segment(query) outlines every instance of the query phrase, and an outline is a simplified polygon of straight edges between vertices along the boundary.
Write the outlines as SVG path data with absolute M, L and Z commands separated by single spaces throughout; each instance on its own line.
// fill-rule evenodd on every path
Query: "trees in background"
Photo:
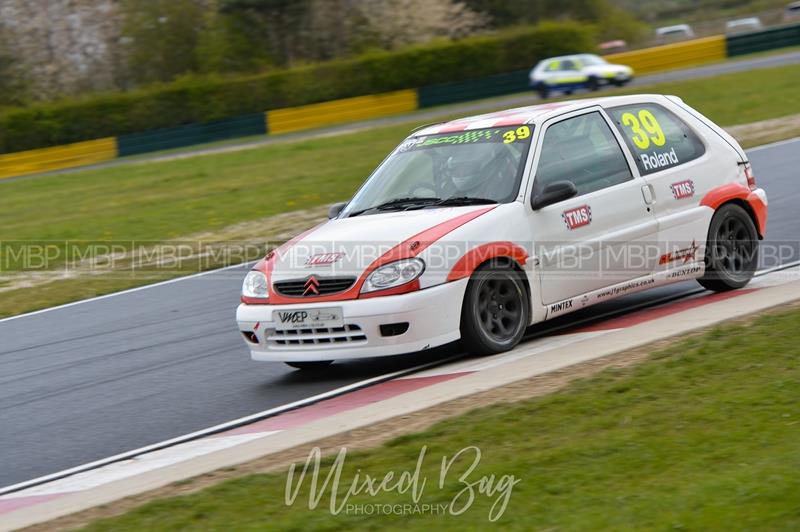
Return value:
M 258 73 L 272 69 L 353 56 L 378 50 L 392 50 L 437 39 L 458 39 L 492 29 L 536 23 L 545 20 L 575 19 L 593 24 L 600 38 L 619 38 L 634 41 L 641 27 L 631 15 L 613 5 L 612 0 L 114 0 L 57 0 L 62 9 L 72 9 L 77 17 L 89 17 L 86 7 L 95 6 L 93 18 L 109 20 L 116 29 L 97 50 L 107 50 L 109 64 L 113 65 L 113 73 L 106 82 L 93 75 L 94 84 L 38 88 L 36 94 L 51 98 L 91 89 L 126 89 L 198 74 Z M 0 75 L 9 68 L 0 56 Z M 80 47 L 63 53 L 80 54 Z M 43 17 L 41 24 L 52 24 Z M 0 84 L 0 92 L 9 93 Z
M 25 85 L 23 76 L 16 59 L 11 53 L 6 45 L 4 36 L 0 34 L 0 107 L 5 106 L 18 104 L 24 101 L 24 91 Z
M 123 32 L 128 61 L 129 85 L 168 80 L 187 73 L 213 73 L 252 72 L 350 56 L 376 49 L 389 50 L 429 41 L 436 38 L 459 39 L 488 29 L 536 23 L 545 20 L 575 19 L 594 24 L 600 38 L 620 38 L 635 42 L 643 27 L 627 12 L 614 6 L 610 0 L 123 0 Z
M 600 40 L 613 39 L 622 39 L 633 42 L 641 38 L 646 31 L 645 26 L 627 11 L 618 6 L 620 0 L 463 0 L 468 7 L 478 12 L 487 14 L 495 27 L 501 27 L 518 24 L 531 24 L 546 20 L 571 19 L 593 24 L 597 27 Z
M 302 55 L 302 29 L 309 19 L 312 0 L 220 0 L 218 9 L 220 13 L 230 15 L 238 19 L 240 28 L 246 26 L 243 22 L 249 21 L 249 25 L 257 32 L 249 32 L 251 37 L 267 45 L 276 63 L 281 66 L 286 66 Z
M 120 15 L 122 19 L 122 36 L 119 44 L 125 64 L 120 80 L 127 86 L 162 81 L 169 81 L 181 75 L 197 72 L 199 68 L 197 50 L 202 36 L 208 29 L 210 11 L 213 7 L 213 3 L 203 0 L 122 0 Z

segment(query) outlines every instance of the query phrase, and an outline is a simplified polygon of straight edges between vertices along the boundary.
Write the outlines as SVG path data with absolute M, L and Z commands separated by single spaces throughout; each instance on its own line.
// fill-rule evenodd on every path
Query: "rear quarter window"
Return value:
M 705 153 L 705 146 L 698 136 L 681 120 L 674 114 L 658 104 L 644 103 L 606 109 L 625 140 L 626 144 L 633 154 L 638 168 L 641 175 L 646 175 L 682 165 L 700 157 Z

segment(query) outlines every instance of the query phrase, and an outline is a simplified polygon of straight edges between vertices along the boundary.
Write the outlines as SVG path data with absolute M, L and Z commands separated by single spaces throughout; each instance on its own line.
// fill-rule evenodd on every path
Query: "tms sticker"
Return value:
M 584 205 L 579 207 L 562 212 L 562 217 L 568 229 L 572 230 L 591 224 L 592 218 L 592 213 L 590 205 Z
M 345 254 L 341 252 L 336 252 L 332 253 L 326 253 L 318 254 L 310 256 L 306 259 L 305 266 L 308 267 L 327 265 L 332 264 L 342 259 Z
M 693 181 L 691 179 L 671 184 L 670 188 L 675 199 L 678 200 L 692 197 L 695 193 L 695 189 Z
M 690 247 L 678 250 L 662 255 L 659 260 L 659 265 L 662 265 L 681 260 L 685 263 L 695 259 L 698 247 L 694 239 Z
M 550 313 L 553 314 L 568 310 L 573 307 L 573 300 L 567 300 L 558 303 L 550 304 Z

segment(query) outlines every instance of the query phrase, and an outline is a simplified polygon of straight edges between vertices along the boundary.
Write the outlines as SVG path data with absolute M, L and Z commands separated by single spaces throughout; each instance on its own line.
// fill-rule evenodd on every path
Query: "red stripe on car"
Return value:
M 509 241 L 500 241 L 481 245 L 471 250 L 461 257 L 448 275 L 447 280 L 452 281 L 464 278 L 471 276 L 475 269 L 480 265 L 489 260 L 500 257 L 509 257 L 516 261 L 520 266 L 524 266 L 527 262 L 528 254 L 526 250 L 520 246 Z
M 733 200 L 740 200 L 745 202 L 749 207 L 756 220 L 756 226 L 759 235 L 763 238 L 765 234 L 768 215 L 767 206 L 758 195 L 751 191 L 749 187 L 739 183 L 731 183 L 712 189 L 701 200 L 700 205 L 709 207 L 715 210 L 723 204 Z
M 266 305 L 271 303 L 273 293 L 270 281 L 270 275 L 276 260 L 290 249 L 296 243 L 309 235 L 327 222 L 323 222 L 297 235 L 270 252 L 262 259 L 254 265 L 253 270 L 260 271 L 266 275 L 269 287 L 270 297 L 269 299 L 247 297 L 241 295 L 241 302 L 246 304 L 257 305 Z

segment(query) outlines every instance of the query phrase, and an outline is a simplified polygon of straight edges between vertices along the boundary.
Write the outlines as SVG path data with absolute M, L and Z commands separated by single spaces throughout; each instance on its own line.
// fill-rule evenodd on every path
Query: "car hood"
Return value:
M 284 280 L 304 278 L 310 275 L 329 276 L 359 276 L 376 260 L 403 243 L 418 241 L 420 249 L 426 247 L 449 232 L 492 209 L 493 205 L 438 208 L 383 213 L 331 220 L 289 242 L 266 259 L 270 262 L 271 282 Z

